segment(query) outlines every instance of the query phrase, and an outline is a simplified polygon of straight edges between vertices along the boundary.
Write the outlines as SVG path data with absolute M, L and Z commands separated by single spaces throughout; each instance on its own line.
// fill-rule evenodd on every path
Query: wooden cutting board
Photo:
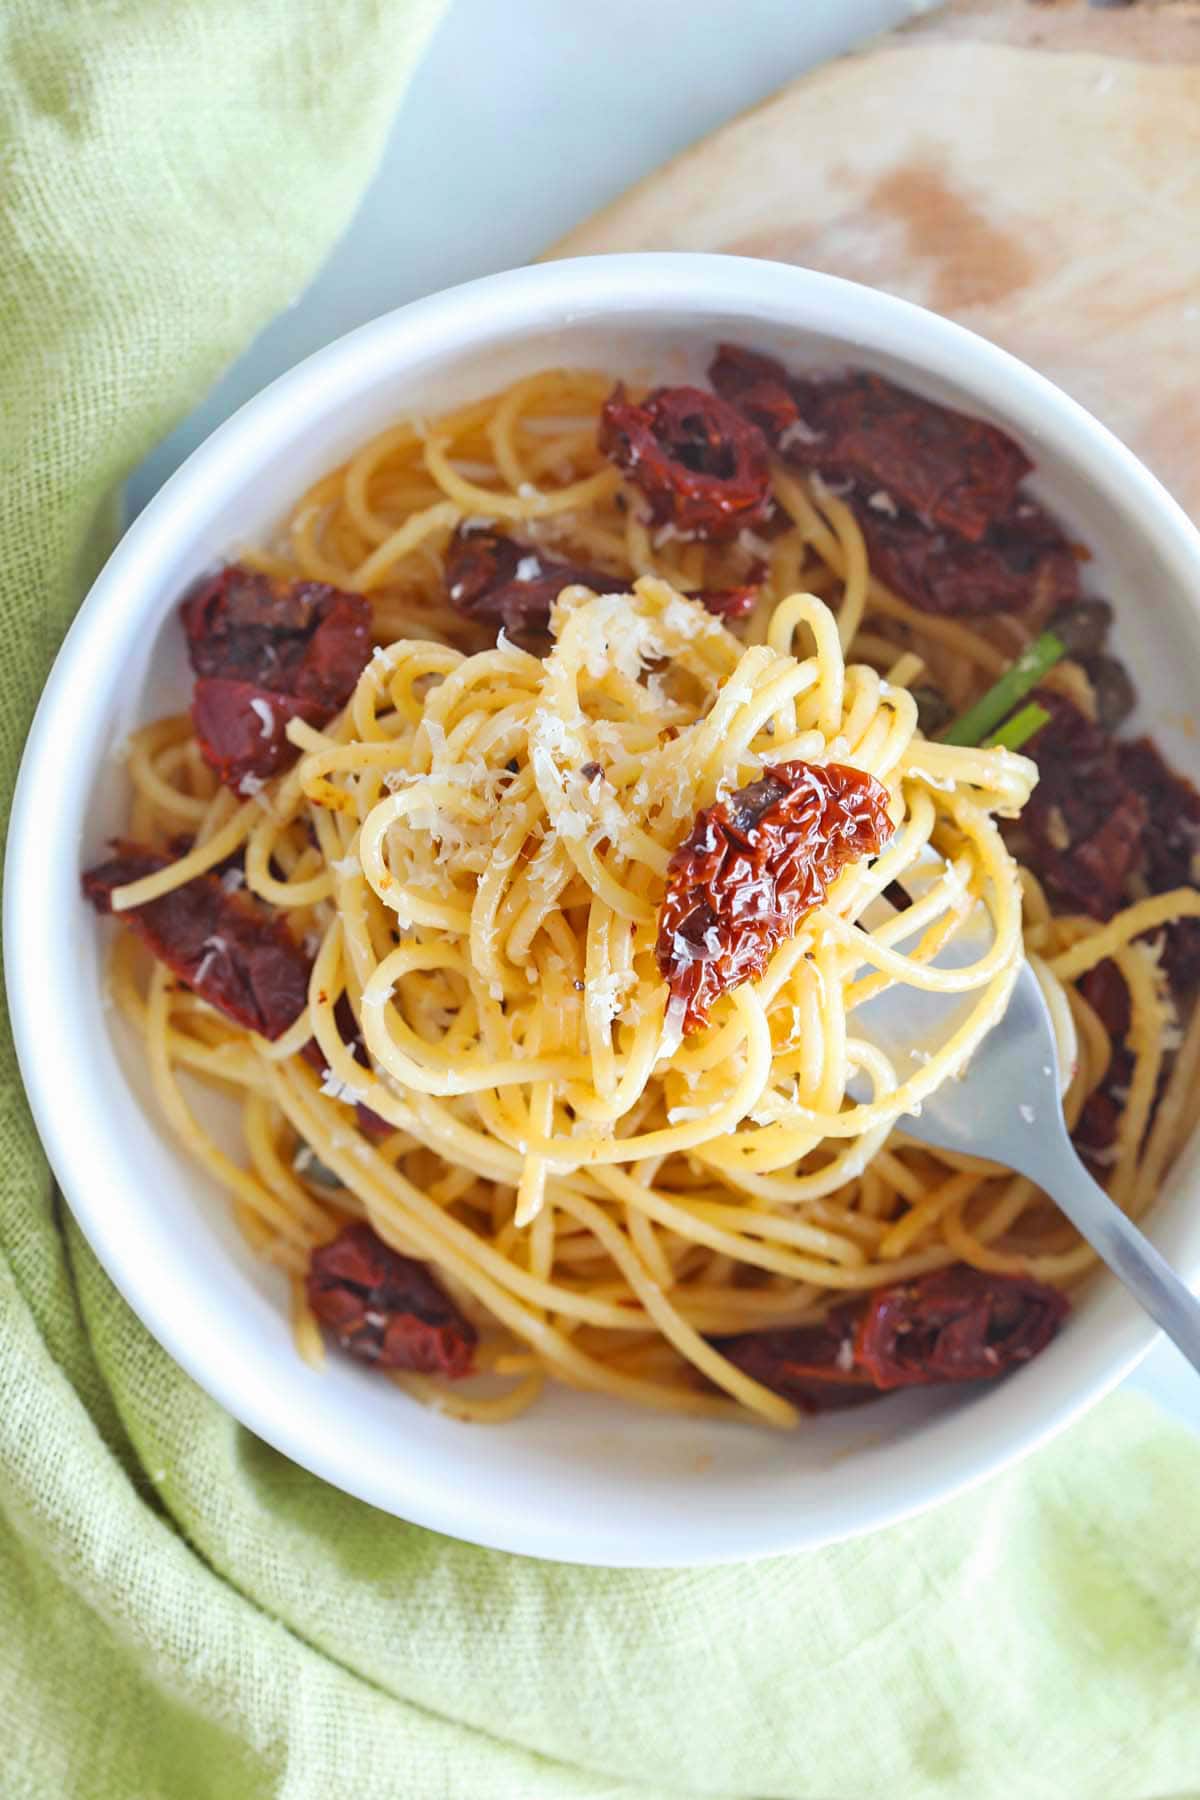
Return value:
M 806 76 L 674 160 L 553 247 L 552 256 L 649 249 L 722 251 L 797 263 L 868 282 L 960 320 L 1048 374 L 1105 421 L 1149 463 L 1195 517 L 1200 518 L 1200 0 L 1145 0 L 1099 6 L 1080 0 L 960 0 L 947 9 Z

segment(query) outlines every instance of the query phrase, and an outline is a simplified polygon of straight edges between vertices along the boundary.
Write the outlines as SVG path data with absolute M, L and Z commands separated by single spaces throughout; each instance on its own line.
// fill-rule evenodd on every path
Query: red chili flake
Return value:
M 623 579 L 589 567 L 548 557 L 539 549 L 490 529 L 465 529 L 460 524 L 452 538 L 446 554 L 445 575 L 448 599 L 455 610 L 466 616 L 501 628 L 514 637 L 547 633 L 551 609 L 561 590 L 578 583 L 601 592 L 623 591 L 627 584 Z
M 765 767 L 761 778 L 699 813 L 691 830 L 670 859 L 666 892 L 660 909 L 656 956 L 674 1001 L 684 1002 L 683 1029 L 687 1034 L 705 1025 L 711 1006 L 721 994 L 760 974 L 775 947 L 796 931 L 804 917 L 824 899 L 828 886 L 845 865 L 863 856 L 877 854 L 892 834 L 887 791 L 875 778 L 847 765 L 794 762 Z
M 933 402 L 874 374 L 859 371 L 836 377 L 797 377 L 767 359 L 722 345 L 709 371 L 714 387 L 762 427 L 771 430 L 777 447 L 789 461 L 836 478 L 849 478 L 888 497 L 893 504 L 915 514 L 929 527 L 941 527 L 975 542 L 1012 507 L 1018 484 L 1033 465 L 1017 444 L 997 427 Z M 792 402 L 792 418 L 779 429 L 787 414 L 783 394 Z
M 764 523 L 771 509 L 767 447 L 761 432 L 721 399 L 701 389 L 686 386 L 655 388 L 641 404 L 629 401 L 619 382 L 603 406 L 597 441 L 600 449 L 635 484 L 649 504 L 649 522 L 658 526 L 670 525 L 687 536 L 713 541 L 729 540 L 741 529 Z
M 872 572 L 903 598 L 925 611 L 944 616 L 975 617 L 997 612 L 1022 614 L 1037 622 L 1078 598 L 1080 587 L 1079 564 L 1074 549 L 1054 519 L 1031 500 L 1021 498 L 975 542 L 945 531 L 929 529 L 911 513 L 883 509 L 880 497 L 857 487 L 847 499 L 864 535 Z
M 1144 861 L 1148 804 L 1123 776 L 1127 752 L 1064 697 L 1042 688 L 1034 696 L 1052 717 L 1023 749 L 1039 766 L 1039 782 L 1021 816 L 1019 834 L 1027 843 L 1021 856 L 1054 894 L 1100 918 L 1110 917 L 1121 902 L 1126 880 Z
M 285 735 L 289 719 L 298 716 L 316 727 L 324 724 L 346 703 L 371 653 L 369 603 L 361 596 L 319 582 L 284 582 L 232 563 L 193 592 L 182 607 L 190 660 L 196 676 L 192 713 L 203 755 L 227 785 L 244 792 L 288 766 L 298 753 Z
M 313 1251 L 306 1285 L 309 1303 L 315 1316 L 350 1354 L 374 1366 L 458 1378 L 471 1374 L 477 1333 L 426 1266 L 391 1249 L 366 1222 L 346 1226 L 334 1240 Z
M 806 1326 L 746 1333 L 711 1340 L 716 1348 L 741 1371 L 810 1414 L 857 1405 L 876 1397 L 876 1390 L 869 1376 L 854 1364 L 855 1333 L 864 1307 L 857 1302 L 833 1310 L 822 1323 Z
M 242 891 L 227 893 L 219 876 L 206 873 L 119 917 L 138 933 L 154 954 L 186 984 L 234 1022 L 271 1040 L 280 1037 L 306 1006 L 310 962 L 281 923 Z M 115 857 L 82 875 L 83 892 L 99 913 L 110 913 L 112 890 L 169 866 L 171 859 L 133 843 L 117 841 Z
M 991 1274 L 959 1264 L 873 1291 L 857 1331 L 854 1350 L 855 1360 L 881 1390 L 936 1382 L 992 1379 L 1033 1358 L 1051 1341 L 1070 1308 L 1066 1295 L 1056 1289 L 1026 1277 Z

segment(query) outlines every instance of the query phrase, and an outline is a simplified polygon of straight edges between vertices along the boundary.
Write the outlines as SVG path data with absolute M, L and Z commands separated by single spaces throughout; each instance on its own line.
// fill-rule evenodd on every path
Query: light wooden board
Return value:
M 1048 5 L 1022 0 L 962 0 L 948 11 L 812 73 L 688 151 L 557 244 L 552 256 L 641 249 L 715 250 L 792 262 L 868 282 L 957 318 L 1050 375 L 1123 436 L 1200 519 L 1200 5 L 1194 0 L 1142 0 L 1141 7 L 1099 8 L 1070 0 Z

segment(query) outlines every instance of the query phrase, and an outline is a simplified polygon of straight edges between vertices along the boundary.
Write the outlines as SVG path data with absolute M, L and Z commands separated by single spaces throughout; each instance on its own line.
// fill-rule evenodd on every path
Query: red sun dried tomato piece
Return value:
M 1174 990 L 1181 995 L 1190 994 L 1200 983 L 1200 920 L 1192 917 L 1175 921 L 1165 928 L 1164 964 Z
M 446 554 L 445 575 L 448 599 L 456 611 L 470 618 L 503 628 L 510 636 L 541 635 L 547 633 L 551 609 L 561 590 L 578 583 L 603 593 L 624 590 L 627 584 L 620 578 L 589 567 L 548 557 L 540 550 L 491 529 L 466 529 L 460 524 L 452 538 Z
M 1018 485 L 1033 465 L 1013 439 L 994 426 L 931 401 L 877 375 L 860 371 L 834 377 L 792 377 L 778 365 L 723 345 L 710 368 L 712 384 L 758 424 L 772 431 L 776 446 L 791 462 L 836 477 L 846 477 L 886 495 L 894 504 L 917 515 L 928 527 L 941 527 L 974 542 L 1012 507 Z M 792 401 L 793 415 L 780 431 L 775 424 L 787 415 L 782 393 Z
M 1118 1045 L 1114 1050 L 1103 1080 L 1086 1101 L 1072 1133 L 1072 1140 L 1079 1154 L 1102 1170 L 1114 1160 L 1113 1150 L 1135 1063 L 1132 1053 Z
M 1065 1294 L 1030 1278 L 984 1273 L 961 1263 L 874 1291 L 857 1331 L 854 1357 L 881 1390 L 936 1382 L 992 1379 L 1033 1358 L 1052 1340 L 1070 1307 Z
M 713 541 L 729 540 L 741 529 L 763 523 L 771 508 L 767 446 L 761 432 L 721 399 L 701 389 L 686 386 L 656 388 L 640 403 L 628 401 L 623 384 L 618 383 L 602 409 L 597 441 L 600 449 L 642 493 L 649 505 L 649 523 L 671 526 L 686 536 Z
M 744 618 L 752 612 L 760 595 L 762 582 L 722 589 L 699 589 L 686 596 L 699 603 L 714 616 L 730 621 Z
M 1145 799 L 1149 814 L 1149 828 L 1147 836 L 1146 875 L 1154 893 L 1200 883 L 1200 793 L 1190 781 L 1170 768 L 1151 739 L 1145 737 L 1118 745 L 1117 754 L 1123 776 Z
M 869 1376 L 854 1363 L 855 1334 L 863 1308 L 861 1302 L 833 1310 L 823 1322 L 814 1325 L 746 1333 L 711 1340 L 715 1348 L 744 1373 L 807 1412 L 814 1413 L 853 1406 L 876 1397 L 877 1391 Z
M 1170 768 L 1150 738 L 1116 745 L 1118 766 L 1124 779 L 1141 798 L 1149 813 L 1145 836 L 1145 873 L 1152 894 L 1184 886 L 1200 887 L 1200 793 L 1189 780 Z M 1190 917 L 1166 926 L 1163 962 L 1175 990 L 1188 993 L 1200 982 L 1200 922 Z
M 239 681 L 204 677 L 195 682 L 191 712 L 193 723 L 204 757 L 223 782 L 245 796 L 293 762 L 298 752 L 286 735 L 288 722 L 295 716 L 316 727 L 325 722 L 330 715 L 316 703 Z
M 1020 834 L 1027 842 L 1021 856 L 1054 894 L 1100 918 L 1110 917 L 1121 901 L 1126 880 L 1144 861 L 1148 806 L 1122 773 L 1126 751 L 1064 697 L 1040 688 L 1034 696 L 1052 717 L 1023 749 L 1038 765 L 1040 779 L 1020 818 Z
M 790 378 L 784 365 L 769 357 L 737 346 L 722 344 L 709 367 L 709 378 L 715 391 L 761 429 L 771 444 L 778 448 L 780 437 L 798 424 L 799 409 L 790 389 Z M 803 435 L 803 426 L 794 435 Z
M 1079 984 L 1079 990 L 1083 998 L 1096 1014 L 1114 1044 L 1123 1043 L 1129 1031 L 1131 1020 L 1131 1001 L 1128 987 L 1116 963 L 1109 959 L 1105 959 L 1084 975 Z
M 913 514 L 900 511 L 883 491 L 871 495 L 858 488 L 848 498 L 862 531 L 873 573 L 906 600 L 925 611 L 944 616 L 974 617 L 996 612 L 1019 613 L 1038 623 L 1059 607 L 1075 602 L 1080 590 L 1079 562 L 1057 522 L 1033 501 L 1021 498 L 975 542 L 948 532 L 928 529 Z
M 873 777 L 847 765 L 793 762 L 764 768 L 762 778 L 699 813 L 691 830 L 670 859 L 666 892 L 660 910 L 655 954 L 674 1001 L 682 1001 L 685 1034 L 704 1026 L 713 1003 L 723 993 L 760 974 L 775 947 L 796 931 L 804 917 L 824 899 L 828 886 L 847 863 L 878 852 L 893 834 L 886 789 Z
M 393 1250 L 365 1222 L 349 1225 L 331 1242 L 312 1251 L 306 1291 L 313 1314 L 351 1355 L 376 1366 L 458 1378 L 471 1374 L 477 1333 L 425 1265 Z
M 272 1040 L 286 1031 L 306 1005 L 310 962 L 281 923 L 242 891 L 228 893 L 217 875 L 204 873 L 143 906 L 118 915 L 185 984 L 236 1023 Z M 112 890 L 170 865 L 171 859 L 136 844 L 117 841 L 116 856 L 82 875 L 83 892 L 99 913 L 110 913 Z
M 288 719 L 299 716 L 315 726 L 323 725 L 347 702 L 370 655 L 370 606 L 363 596 L 317 582 L 284 582 L 232 563 L 193 591 L 182 607 L 190 660 L 196 676 L 192 713 L 202 752 L 227 785 L 244 792 L 286 767 L 298 754 L 285 736 Z

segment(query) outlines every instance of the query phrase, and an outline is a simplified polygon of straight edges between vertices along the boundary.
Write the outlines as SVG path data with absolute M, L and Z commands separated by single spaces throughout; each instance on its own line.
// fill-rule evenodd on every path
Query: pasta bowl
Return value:
M 644 1413 L 598 1396 L 560 1390 L 505 1426 L 473 1427 L 422 1406 L 360 1366 L 334 1356 L 318 1371 L 295 1354 L 285 1281 L 250 1255 L 217 1188 L 182 1154 L 158 1116 L 138 1057 L 106 1003 L 105 935 L 80 898 L 79 875 L 121 823 L 127 795 L 117 748 L 132 728 L 182 703 L 186 679 L 176 624 L 177 599 L 212 564 L 268 536 L 299 494 L 362 441 L 405 413 L 435 414 L 547 365 L 590 366 L 637 379 L 685 380 L 698 375 L 715 341 L 735 340 L 808 367 L 862 366 L 1003 427 L 1036 459 L 1035 491 L 1094 552 L 1094 589 L 1114 597 L 1120 645 L 1162 748 L 1182 772 L 1200 777 L 1200 747 L 1189 712 L 1200 644 L 1200 536 L 1151 474 L 1102 426 L 1038 374 L 961 328 L 892 297 L 806 270 L 728 257 L 638 254 L 553 264 L 494 276 L 385 315 L 314 356 L 254 399 L 195 452 L 126 534 L 83 605 L 50 676 L 27 746 L 13 811 L 6 884 L 5 944 L 13 1024 L 30 1101 L 62 1191 L 109 1275 L 167 1352 L 249 1430 L 315 1474 L 395 1515 L 480 1544 L 541 1557 L 612 1566 L 694 1564 L 786 1553 L 873 1530 L 946 1499 L 1038 1446 L 1122 1379 L 1151 1345 L 1154 1329 L 1107 1276 L 1089 1283 L 1061 1334 L 1035 1361 L 1003 1381 L 955 1390 L 917 1390 L 783 1434 L 734 1423 Z M 1200 1276 L 1200 1149 L 1193 1143 L 1176 1162 L 1149 1223 L 1152 1237 L 1190 1280 Z

